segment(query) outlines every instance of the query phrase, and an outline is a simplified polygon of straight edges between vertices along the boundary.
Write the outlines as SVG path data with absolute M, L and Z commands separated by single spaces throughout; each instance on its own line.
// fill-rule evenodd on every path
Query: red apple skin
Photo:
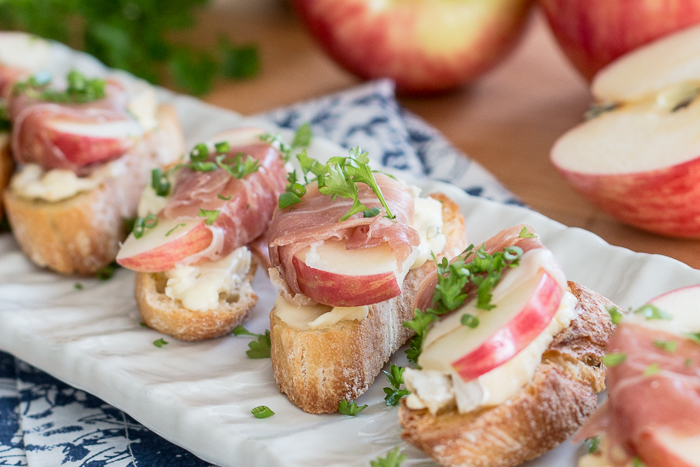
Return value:
M 559 44 L 571 62 L 588 81 L 602 68 L 620 56 L 656 39 L 700 22 L 700 2 L 693 0 L 657 0 L 653 1 L 633 0 L 539 0 L 540 5 L 544 11 L 553 32 Z
M 459 375 L 466 381 L 472 380 L 496 368 L 511 359 L 537 337 L 547 326 L 555 316 L 563 296 L 563 291 L 557 282 L 548 274 L 544 273 L 535 290 L 523 309 L 509 322 L 495 334 L 470 353 L 453 362 L 452 366 Z
M 409 94 L 422 94 L 440 92 L 456 88 L 483 73 L 495 65 L 516 45 L 533 2 L 529 0 L 481 0 L 492 10 L 487 20 L 465 21 L 462 30 L 479 29 L 473 38 L 456 38 L 448 51 L 433 52 L 418 35 L 426 24 L 421 24 L 428 10 L 442 9 L 453 19 L 461 16 L 448 14 L 468 9 L 473 2 L 436 0 L 404 2 L 386 2 L 386 6 L 377 9 L 372 0 L 292 0 L 293 4 L 312 36 L 337 63 L 352 73 L 364 79 L 389 78 L 395 81 L 398 91 Z M 434 32 L 444 27 L 442 21 L 430 26 Z
M 177 263 L 187 257 L 202 251 L 210 245 L 213 239 L 213 235 L 203 222 L 184 235 L 162 244 L 157 247 L 142 253 L 133 256 L 122 258 L 117 258 L 117 263 L 126 268 L 140 272 L 160 272 L 169 270 L 175 267 Z
M 686 238 L 700 238 L 700 157 L 668 168 L 653 171 L 625 174 L 601 175 L 573 172 L 557 167 L 566 180 L 584 197 L 597 207 L 623 222 L 647 231 L 666 236 Z
M 700 459 L 693 463 L 689 463 L 674 453 L 673 449 L 667 445 L 668 439 L 677 436 L 683 439 L 683 434 L 674 434 L 668 429 L 651 430 L 641 437 L 640 441 L 636 446 L 640 457 L 644 462 L 646 466 L 653 467 L 696 467 L 700 466 Z
M 322 304 L 337 307 L 351 307 L 368 305 L 381 302 L 396 297 L 402 293 L 395 274 L 391 272 L 367 275 L 358 275 L 354 276 L 334 273 L 317 269 L 310 267 L 295 256 L 292 260 L 297 273 L 297 278 L 300 290 L 310 298 Z

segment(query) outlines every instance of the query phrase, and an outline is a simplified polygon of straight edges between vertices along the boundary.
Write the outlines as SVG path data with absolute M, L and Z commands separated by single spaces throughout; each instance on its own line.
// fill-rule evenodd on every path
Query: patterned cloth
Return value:
M 209 465 L 188 452 L 166 441 L 140 424 L 130 416 L 87 393 L 69 386 L 41 371 L 0 351 L 0 466 L 52 467 L 56 466 L 85 467 L 192 466 Z M 338 93 L 276 110 L 260 116 L 281 127 L 293 129 L 305 122 L 311 122 L 315 135 L 323 136 L 348 148 L 359 145 L 385 166 L 408 172 L 415 176 L 449 182 L 472 195 L 481 196 L 507 203 L 521 204 L 487 172 L 453 147 L 439 132 L 417 117 L 399 106 L 395 98 L 392 82 L 378 81 Z

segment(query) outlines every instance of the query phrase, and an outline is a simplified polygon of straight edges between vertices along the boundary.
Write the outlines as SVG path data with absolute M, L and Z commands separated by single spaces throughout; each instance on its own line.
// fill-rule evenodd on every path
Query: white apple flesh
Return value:
M 305 295 L 322 304 L 337 307 L 351 307 L 367 305 L 384 301 L 399 295 L 405 271 L 401 274 L 398 267 L 396 258 L 388 244 L 384 243 L 374 247 L 354 250 L 346 250 L 344 241 L 326 241 L 315 248 L 309 247 L 295 254 L 293 261 L 300 289 Z
M 564 291 L 559 283 L 543 269 L 539 269 L 537 273 L 521 282 L 496 303 L 493 310 L 478 310 L 474 300 L 453 313 L 434 326 L 427 335 L 418 362 L 422 367 L 434 370 L 457 373 L 466 381 L 473 380 L 501 365 L 515 356 L 543 331 L 555 316 L 562 299 Z M 467 313 L 479 318 L 479 324 L 474 328 L 461 324 L 461 317 Z M 509 273 L 515 274 L 517 269 Z
M 142 238 L 136 238 L 133 233 L 128 236 L 118 254 L 116 258 L 117 263 L 126 268 L 141 272 L 160 272 L 172 269 L 178 263 L 186 258 L 202 251 L 211 245 L 213 238 L 212 232 L 205 224 L 204 220 L 161 220 L 153 229 L 145 229 Z
M 649 431 L 638 444 L 639 455 L 646 461 L 646 465 L 653 467 L 700 467 L 700 436 L 685 436 L 681 433 L 668 429 L 657 428 Z
M 262 130 L 254 127 L 239 127 L 219 133 L 210 138 L 210 141 L 215 142 L 220 142 L 224 141 L 229 143 L 231 147 L 253 145 L 262 143 L 260 136 L 266 133 Z

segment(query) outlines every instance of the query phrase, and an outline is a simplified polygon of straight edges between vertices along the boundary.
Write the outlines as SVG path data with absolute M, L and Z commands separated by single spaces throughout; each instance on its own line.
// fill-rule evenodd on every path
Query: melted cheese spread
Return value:
M 408 407 L 414 409 L 428 408 L 434 414 L 456 405 L 460 413 L 467 413 L 480 408 L 494 406 L 502 403 L 511 397 L 531 380 L 544 352 L 552 341 L 554 336 L 567 327 L 576 315 L 575 309 L 577 300 L 571 293 L 566 292 L 556 314 L 546 329 L 527 346 L 509 361 L 474 380 L 464 382 L 458 374 L 440 371 L 405 369 L 404 380 L 407 387 L 411 392 L 407 399 Z
M 418 247 L 419 252 L 410 269 L 415 269 L 421 267 L 427 260 L 431 258 L 431 253 L 437 255 L 443 252 L 447 241 L 446 237 L 442 232 L 443 222 L 442 205 L 438 200 L 431 198 L 416 198 L 414 200 L 414 215 L 413 226 L 417 231 L 420 238 L 420 243 Z
M 225 297 L 235 293 L 239 288 L 250 268 L 251 262 L 251 252 L 244 246 L 235 250 L 226 257 L 218 261 L 204 263 L 196 265 L 180 265 L 166 272 L 167 279 L 165 294 L 172 299 L 181 301 L 184 307 L 193 311 L 206 311 L 218 308 L 222 294 Z
M 368 316 L 369 310 L 368 306 L 348 307 L 333 307 L 319 304 L 302 306 L 298 307 L 290 303 L 280 294 L 279 294 L 274 306 L 273 313 L 289 326 L 299 330 L 314 330 L 327 328 L 338 322 L 345 320 L 351 320 L 362 321 Z

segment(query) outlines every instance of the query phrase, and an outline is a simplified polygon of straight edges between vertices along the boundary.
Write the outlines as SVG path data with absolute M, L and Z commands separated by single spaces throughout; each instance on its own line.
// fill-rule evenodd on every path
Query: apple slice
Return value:
M 637 447 L 640 455 L 647 465 L 655 467 L 700 467 L 700 436 L 686 436 L 681 433 L 675 432 L 671 429 L 656 428 L 643 435 Z
M 564 292 L 558 282 L 543 269 L 539 269 L 537 273 L 521 283 L 496 303 L 496 307 L 489 311 L 477 309 L 475 301 L 470 302 L 441 321 L 431 329 L 423 343 L 423 349 L 417 364 L 426 369 L 457 373 L 466 381 L 475 379 L 508 361 L 524 348 L 544 330 L 554 317 L 561 302 Z M 461 317 L 467 313 L 479 318 L 479 324 L 473 328 L 461 324 Z M 516 274 L 516 269 L 509 274 Z
M 45 121 L 45 135 L 48 135 L 48 140 L 63 153 L 68 160 L 77 165 L 81 166 L 95 162 L 112 159 L 121 156 L 134 145 L 136 139 L 144 135 L 144 128 L 138 121 L 131 119 L 126 119 L 104 122 L 98 122 L 64 119 L 57 118 Z
M 116 258 L 117 263 L 126 268 L 141 272 L 160 272 L 172 269 L 177 263 L 190 256 L 202 251 L 211 245 L 213 238 L 213 233 L 205 224 L 204 220 L 166 220 L 160 219 L 156 227 L 145 230 L 142 238 L 136 238 L 133 233 L 128 236 Z
M 295 254 L 293 261 L 300 289 L 305 295 L 322 304 L 337 307 L 351 307 L 367 305 L 388 300 L 401 294 L 401 287 L 406 271 L 399 272 L 396 258 L 387 242 L 371 248 L 352 250 L 346 250 L 344 241 L 327 241 L 318 246 L 306 248 Z
M 256 127 L 239 127 L 219 133 L 210 138 L 210 141 L 216 142 L 225 141 L 229 143 L 231 147 L 252 145 L 255 144 L 263 144 L 259 137 L 266 132 Z

